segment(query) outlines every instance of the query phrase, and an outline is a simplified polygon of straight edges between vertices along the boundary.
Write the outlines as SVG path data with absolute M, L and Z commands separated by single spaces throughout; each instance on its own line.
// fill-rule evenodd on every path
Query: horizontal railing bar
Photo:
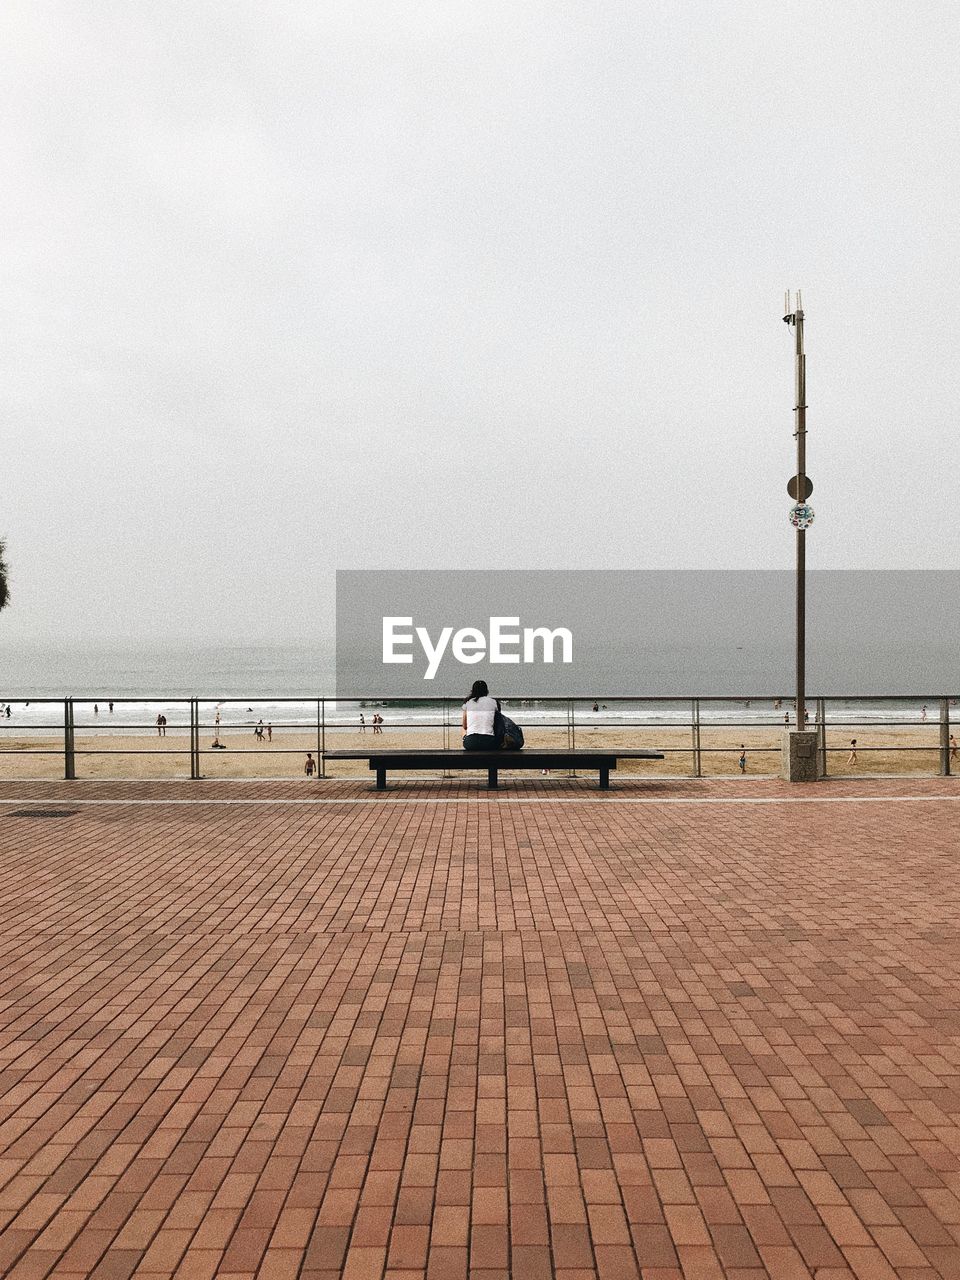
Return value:
M 71 698 L 76 706 L 101 704 L 105 707 L 112 700 L 115 705 L 142 703 L 170 705 L 195 701 L 225 705 L 318 702 L 379 706 L 395 703 L 461 703 L 466 700 L 462 694 L 372 696 L 305 693 L 296 695 L 273 695 L 267 694 L 226 697 L 214 695 L 85 696 Z M 514 702 L 592 703 L 597 702 L 684 702 L 695 698 L 701 702 L 719 703 L 746 702 L 769 703 L 777 700 L 792 707 L 794 695 L 751 694 L 725 695 L 687 694 L 654 695 L 630 694 L 582 695 L 541 695 L 507 694 L 500 700 Z M 817 694 L 823 701 L 894 702 L 912 701 L 934 703 L 943 698 L 960 700 L 960 693 L 940 693 L 859 694 L 855 693 Z M 66 695 L 58 697 L 0 697 L 0 703 L 19 706 L 36 703 L 45 705 L 62 704 Z
M 807 729 L 823 727 L 827 732 L 854 729 L 866 731 L 885 728 L 910 730 L 920 728 L 939 729 L 939 721 L 919 725 L 913 722 L 893 721 L 839 721 L 809 721 Z M 585 733 L 591 730 L 610 732 L 628 729 L 640 729 L 661 732 L 688 730 L 694 727 L 694 722 L 680 721 L 663 722 L 618 721 L 598 725 L 578 723 L 578 730 Z M 701 721 L 699 726 L 703 732 L 728 729 L 774 732 L 787 726 L 746 721 Z M 442 722 L 387 722 L 380 728 L 386 730 L 435 730 L 444 728 Z M 315 732 L 316 721 L 299 724 L 272 723 L 273 734 Z M 525 731 L 564 732 L 567 727 L 565 722 L 524 724 Z M 112 736 L 152 730 L 155 734 L 155 726 L 119 725 L 106 732 Z M 218 727 L 220 733 L 236 739 L 239 735 L 250 736 L 249 726 L 222 725 Z M 358 733 L 356 726 L 327 722 L 326 729 L 333 733 Z M 61 726 L 45 725 L 19 726 L 19 729 L 57 733 Z M 75 725 L 75 733 L 93 734 L 100 727 Z M 189 732 L 190 725 L 168 725 L 166 731 Z M 201 724 L 200 730 L 211 730 L 215 727 Z M 368 734 L 364 737 L 385 736 Z
M 827 731 L 851 728 L 867 730 L 887 728 L 902 729 L 928 728 L 937 732 L 940 720 L 916 721 L 890 720 L 828 720 L 824 721 L 809 721 L 808 726 L 823 726 Z M 581 733 L 592 730 L 645 729 L 660 731 L 692 729 L 696 722 L 679 720 L 639 721 L 616 720 L 603 723 L 577 723 Z M 156 733 L 156 724 L 124 724 L 110 726 L 82 724 L 74 724 L 75 733 L 101 733 L 120 734 L 138 732 Z M 703 721 L 699 722 L 701 730 L 728 729 L 773 730 L 787 728 L 782 724 L 748 721 Z M 61 732 L 61 725 L 48 723 L 44 724 L 0 724 L 0 731 L 6 730 L 14 733 L 28 731 Z M 381 727 L 385 730 L 414 729 L 442 729 L 443 721 L 387 722 Z M 315 731 L 316 720 L 305 720 L 301 723 L 271 722 L 273 733 Z M 216 729 L 225 734 L 249 733 L 252 726 L 233 724 L 210 725 L 200 722 L 199 729 L 212 731 Z M 541 722 L 525 726 L 528 730 L 565 731 L 566 721 Z M 359 733 L 357 726 L 327 720 L 327 731 Z M 166 724 L 167 732 L 190 732 L 190 724 Z
M 189 748 L 177 748 L 168 750 L 135 748 L 76 748 L 75 755 L 136 755 L 171 756 L 189 753 Z M 872 746 L 858 744 L 856 752 L 938 752 L 942 749 L 939 744 L 925 746 L 921 745 L 884 744 Z M 300 747 L 251 747 L 234 749 L 234 755 L 275 755 L 290 754 L 305 755 L 307 748 Z M 63 755 L 62 747 L 55 750 L 39 747 L 0 748 L 0 754 L 23 755 Z M 701 754 L 740 753 L 740 746 L 722 747 L 701 746 Z M 689 755 L 694 753 L 694 747 L 657 747 L 665 754 Z M 777 746 L 752 746 L 747 743 L 747 751 L 754 754 L 763 753 L 779 753 L 781 748 Z M 831 753 L 841 754 L 851 750 L 849 744 L 820 748 Z M 210 747 L 200 747 L 200 754 L 221 755 L 221 749 Z M 367 754 L 377 755 L 377 748 L 371 748 Z M 337 754 L 335 750 L 321 754 L 333 756 Z M 610 747 L 610 751 L 616 752 L 616 747 Z

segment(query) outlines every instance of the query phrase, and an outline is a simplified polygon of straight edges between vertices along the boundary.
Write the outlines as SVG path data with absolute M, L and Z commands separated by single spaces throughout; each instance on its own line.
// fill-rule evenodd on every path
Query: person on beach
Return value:
M 787 726 L 790 724 L 790 715 L 788 710 L 784 716 L 784 725 Z
M 490 696 L 486 682 L 482 680 L 478 680 L 473 683 L 470 696 L 464 704 L 462 710 L 463 748 L 467 751 L 499 750 L 500 740 L 495 736 L 494 725 L 496 714 L 499 709 L 499 702 Z
M 747 760 L 745 744 L 740 744 L 740 754 L 738 762 L 740 773 L 745 775 Z
M 949 738 L 950 752 L 950 759 L 954 760 L 958 758 L 958 747 L 955 735 L 951 733 Z
M 366 727 L 366 723 L 364 715 L 361 713 L 359 717 L 360 725 L 360 733 L 365 735 Z
M 272 742 L 272 722 L 268 722 L 266 729 L 268 742 Z
M 851 739 L 851 749 L 848 757 L 847 764 L 849 766 L 857 763 L 857 739 Z
M 921 722 L 927 722 L 928 714 L 926 705 L 923 705 L 920 716 Z
M 98 704 L 94 703 L 94 714 L 98 716 L 99 712 Z
M 307 777 L 314 777 L 316 770 L 316 762 L 312 756 L 308 751 L 305 764 L 304 772 Z
M 167 720 L 163 713 L 159 713 L 156 722 L 158 732 L 158 736 L 165 736 Z
M 254 731 L 256 740 L 263 741 L 264 729 L 262 718 L 257 723 Z
M 108 708 L 110 713 L 112 714 L 114 710 L 114 704 L 112 700 L 108 702 Z

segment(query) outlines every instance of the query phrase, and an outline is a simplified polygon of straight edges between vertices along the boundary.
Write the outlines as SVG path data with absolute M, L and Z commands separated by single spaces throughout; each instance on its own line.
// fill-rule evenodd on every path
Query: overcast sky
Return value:
M 792 334 L 781 321 L 783 289 L 802 287 L 807 318 L 809 459 L 817 521 L 808 541 L 812 567 L 957 567 L 960 457 L 958 148 L 960 15 L 954 1 L 541 0 L 346 0 L 210 3 L 205 0 L 8 0 L 0 13 L 2 471 L 0 533 L 7 534 L 14 597 L 0 624 L 9 641 L 74 636 L 305 638 L 327 625 L 336 567 L 781 567 L 792 561 L 785 483 L 793 471 Z

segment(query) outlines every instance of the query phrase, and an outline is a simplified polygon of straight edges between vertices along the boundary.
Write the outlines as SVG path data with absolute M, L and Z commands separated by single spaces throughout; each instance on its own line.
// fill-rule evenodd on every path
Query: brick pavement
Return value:
M 799 792 L 775 782 L 632 783 L 602 798 L 587 784 L 531 782 L 490 797 L 473 784 L 404 785 L 380 798 L 359 784 L 0 784 L 0 1274 L 22 1280 L 47 1276 L 440 1280 L 545 1277 L 664 1280 L 876 1280 L 960 1278 L 960 785 L 949 779 L 820 784 L 801 793 L 828 803 L 789 803 Z M 59 820 L 8 816 L 23 800 L 78 810 Z

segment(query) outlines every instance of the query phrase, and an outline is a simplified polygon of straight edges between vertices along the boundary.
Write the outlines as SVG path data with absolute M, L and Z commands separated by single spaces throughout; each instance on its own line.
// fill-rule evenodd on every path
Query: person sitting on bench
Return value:
M 470 696 L 463 706 L 462 726 L 464 734 L 462 747 L 467 751 L 484 751 L 499 750 L 501 742 L 496 735 L 494 725 L 496 714 L 499 709 L 499 702 L 490 696 L 486 682 L 482 680 L 478 680 L 473 683 Z

